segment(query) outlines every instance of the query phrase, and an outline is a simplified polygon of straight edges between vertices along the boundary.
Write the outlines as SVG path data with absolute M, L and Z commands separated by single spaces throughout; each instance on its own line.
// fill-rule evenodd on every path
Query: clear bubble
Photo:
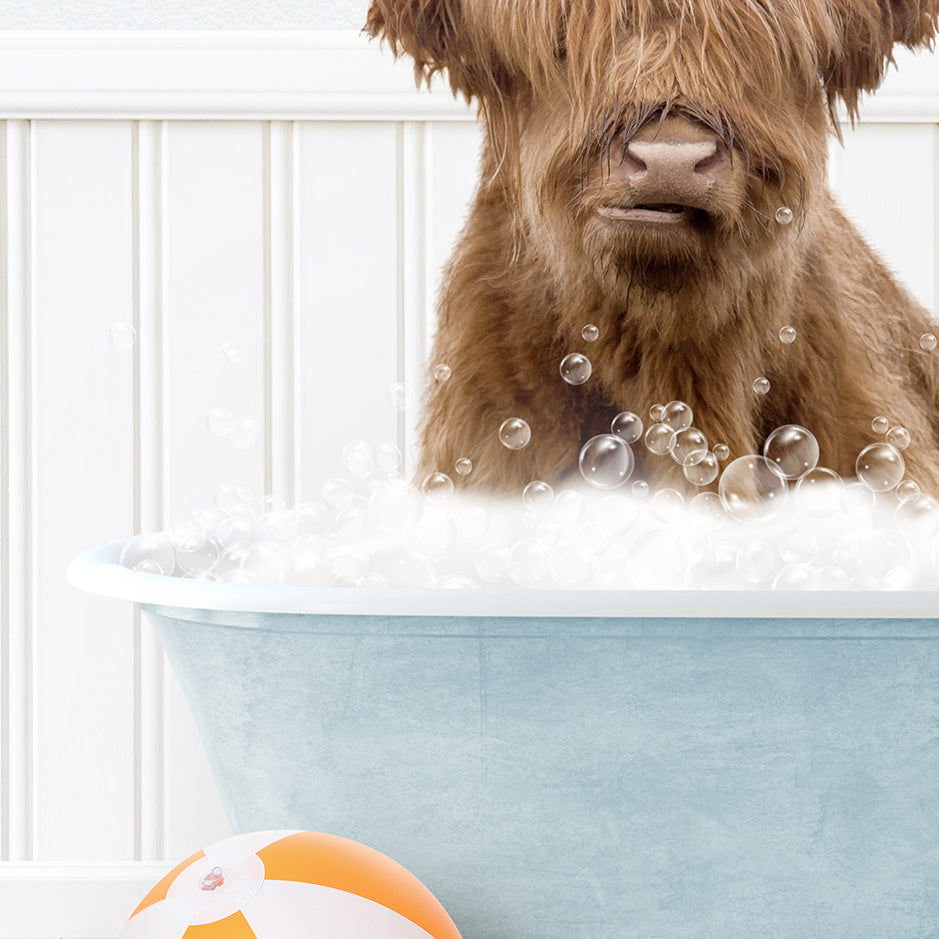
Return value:
M 175 550 L 193 551 L 204 545 L 206 538 L 206 531 L 204 526 L 197 518 L 188 518 L 176 522 L 169 530 L 169 540 Z
M 592 324 L 588 324 L 583 327 L 581 334 L 584 340 L 588 342 L 595 342 L 599 336 L 599 330 L 597 326 Z
M 740 577 L 749 584 L 758 584 L 765 583 L 773 579 L 782 568 L 782 560 L 777 546 L 771 541 L 763 539 L 751 539 L 743 543 L 737 552 L 736 569 Z
M 665 405 L 659 404 L 655 404 L 650 408 L 649 415 L 650 419 L 655 423 L 660 423 L 664 420 L 665 414 Z
M 496 543 L 491 543 L 482 546 L 477 552 L 475 558 L 475 569 L 478 576 L 486 583 L 498 583 L 508 579 L 509 569 L 512 559 L 509 549 L 503 545 Z
M 644 441 L 646 448 L 655 455 L 663 455 L 670 452 L 675 443 L 676 434 L 673 430 L 663 423 L 654 423 L 645 431 Z
M 519 450 L 526 446 L 531 438 L 531 429 L 527 422 L 520 418 L 514 417 L 506 420 L 501 424 L 498 433 L 500 442 L 507 448 L 511 450 Z
M 780 206 L 775 213 L 775 219 L 779 224 L 786 225 L 790 224 L 792 221 L 794 216 L 792 210 L 785 206 Z
M 670 488 L 662 488 L 653 494 L 650 504 L 653 515 L 658 521 L 668 524 L 678 521 L 684 513 L 685 505 L 684 498 L 677 490 Z
M 358 538 L 365 533 L 368 523 L 368 513 L 367 504 L 364 499 L 356 499 L 337 510 L 335 520 L 335 528 L 343 536 L 349 538 Z
M 913 480 L 903 479 L 897 486 L 895 492 L 900 503 L 914 502 L 920 497 L 921 493 L 919 485 Z
M 912 534 L 920 539 L 933 536 L 939 532 L 939 502 L 930 495 L 920 494 L 917 499 L 901 503 L 896 510 L 895 517 L 896 523 L 902 527 L 912 529 Z
M 708 452 L 708 444 L 705 436 L 698 428 L 688 427 L 677 433 L 670 451 L 672 458 L 682 466 L 691 465 L 704 459 Z
M 110 326 L 108 334 L 110 343 L 117 348 L 122 349 L 129 349 L 135 344 L 137 337 L 136 329 L 130 322 L 115 322 Z
M 456 459 L 455 464 L 455 469 L 458 474 L 464 476 L 469 475 L 473 469 L 473 464 L 471 460 L 465 457 Z
M 622 439 L 628 444 L 632 444 L 636 442 L 641 438 L 643 431 L 643 423 L 641 418 L 636 413 L 625 411 L 616 415 L 611 423 L 611 433 Z
M 887 442 L 871 444 L 862 450 L 856 460 L 856 475 L 861 482 L 874 492 L 885 492 L 894 489 L 902 479 L 905 471 L 905 462 L 899 451 Z
M 454 489 L 454 484 L 452 479 L 447 474 L 440 472 L 434 472 L 427 475 L 424 479 L 421 485 L 421 490 L 423 494 L 428 500 L 436 502 L 447 500 L 453 495 Z
M 551 572 L 551 549 L 538 539 L 525 539 L 515 544 L 511 550 L 511 558 L 509 568 L 509 576 L 517 584 L 522 587 L 533 588 L 544 586 L 550 578 Z
M 880 434 L 886 434 L 889 428 L 889 422 L 887 418 L 882 416 L 878 416 L 873 419 L 871 423 L 871 427 L 874 432 Z
M 789 480 L 797 479 L 817 467 L 819 456 L 819 445 L 813 434 L 801 425 L 787 424 L 774 429 L 766 439 L 763 449 L 763 455 L 782 477 Z
M 650 492 L 650 485 L 644 480 L 636 480 L 631 487 L 631 491 L 634 497 L 641 499 L 647 498 Z
M 837 565 L 823 565 L 816 573 L 813 585 L 814 590 L 844 590 L 848 588 L 849 578 L 847 572 L 841 567 Z
M 846 484 L 841 494 L 840 501 L 842 512 L 850 520 L 866 521 L 871 517 L 876 506 L 876 498 L 875 493 L 862 483 L 857 481 L 853 481 Z
M 388 392 L 388 401 L 391 407 L 398 411 L 405 411 L 411 408 L 415 403 L 417 397 L 411 385 L 405 382 L 397 382 L 390 386 Z
M 352 484 L 346 479 L 339 477 L 334 477 L 327 480 L 322 486 L 321 493 L 324 502 L 329 506 L 335 508 L 340 506 L 352 498 L 354 494 L 354 490 Z
M 321 534 L 329 528 L 331 518 L 329 510 L 326 506 L 319 502 L 311 501 L 303 501 L 295 506 L 293 511 L 297 517 L 300 536 L 308 534 Z
M 257 420 L 250 418 L 244 418 L 235 422 L 230 431 L 229 438 L 236 447 L 243 450 L 249 450 L 254 448 L 257 444 L 260 438 L 261 426 Z
M 937 346 L 937 337 L 931 333 L 925 333 L 919 338 L 919 343 L 922 349 L 927 352 L 935 350 Z
M 860 577 L 874 580 L 879 586 L 888 587 L 904 579 L 903 571 L 910 572 L 913 566 L 912 546 L 907 536 L 897 530 L 875 528 L 861 531 L 849 540 L 839 543 L 839 555 L 837 559 L 852 579 Z
M 592 486 L 599 489 L 613 489 L 625 483 L 633 471 L 635 461 L 630 447 L 618 436 L 612 434 L 596 435 L 587 441 L 581 449 L 579 457 L 579 467 L 581 475 Z
M 772 590 L 809 590 L 814 587 L 815 579 L 815 571 L 811 566 L 803 564 L 788 564 L 782 567 L 774 579 L 772 585 Z
M 258 541 L 246 545 L 240 561 L 240 569 L 251 574 L 253 583 L 278 585 L 285 582 L 293 565 L 290 549 L 278 541 Z
M 212 434 L 223 437 L 228 435 L 231 431 L 234 425 L 234 418 L 232 414 L 229 410 L 222 408 L 215 408 L 210 410 L 206 418 L 206 426 Z
M 682 401 L 675 400 L 668 403 L 665 407 L 665 411 L 662 422 L 668 426 L 674 431 L 679 432 L 691 427 L 693 420 L 693 412 L 691 406 Z
M 726 444 L 720 443 L 713 447 L 712 451 L 717 460 L 722 462 L 729 458 L 730 452 L 729 448 Z
M 451 377 L 451 370 L 449 366 L 445 364 L 437 364 L 433 370 L 433 376 L 436 381 L 440 383 L 446 382 Z
M 522 491 L 522 501 L 525 506 L 535 511 L 543 511 L 553 507 L 555 500 L 554 490 L 548 483 L 540 480 L 535 480 L 527 484 Z
M 718 494 L 713 492 L 703 492 L 695 495 L 690 502 L 691 517 L 693 521 L 702 523 L 707 527 L 713 527 L 723 522 L 727 517 Z
M 401 463 L 401 454 L 399 450 L 395 445 L 388 443 L 381 443 L 375 447 L 375 459 L 379 469 L 386 473 L 391 473 L 396 471 L 399 467 Z
M 221 348 L 222 355 L 230 364 L 234 365 L 241 364 L 244 360 L 244 355 L 240 347 L 236 341 L 232 339 L 228 339 L 222 343 Z
M 740 586 L 736 568 L 737 547 L 730 543 L 708 538 L 698 543 L 694 551 L 689 576 L 689 586 L 704 590 L 725 589 L 735 589 Z M 721 507 L 721 519 L 726 518 Z
M 895 426 L 888 431 L 885 439 L 887 444 L 891 445 L 898 450 L 904 450 L 908 448 L 911 442 L 911 437 L 910 433 L 906 428 Z
M 764 395 L 768 393 L 771 387 L 770 381 L 766 378 L 761 376 L 755 379 L 752 384 L 753 389 L 757 394 Z
M 592 372 L 592 365 L 587 357 L 579 353 L 570 353 L 563 358 L 560 364 L 560 373 L 565 382 L 575 386 L 583 384 L 589 379 Z
M 351 476 L 356 479 L 364 479 L 371 475 L 375 467 L 375 459 L 371 445 L 361 440 L 355 440 L 346 445 L 342 453 L 342 462 L 344 467 Z
M 407 481 L 400 479 L 392 479 L 385 481 L 371 492 L 369 499 L 369 518 L 382 531 L 390 533 L 400 533 L 419 519 L 423 511 L 423 500 L 417 489 Z
M 798 506 L 804 513 L 813 517 L 820 518 L 832 516 L 839 510 L 843 484 L 841 477 L 833 470 L 823 467 L 816 467 L 800 477 L 795 487 L 795 500 Z
M 222 509 L 227 510 L 239 503 L 239 488 L 236 484 L 222 483 L 216 487 L 213 497 L 214 505 Z
M 726 467 L 720 477 L 719 494 L 726 512 L 734 519 L 745 522 L 762 522 L 773 518 L 781 512 L 785 505 L 787 493 L 787 483 L 764 457 L 752 454 L 735 460 Z
M 805 529 L 793 529 L 784 533 L 779 540 L 779 550 L 782 561 L 787 564 L 810 564 L 816 559 L 819 549 L 818 540 L 812 531 Z
M 699 486 L 708 485 L 716 479 L 720 471 L 718 460 L 712 452 L 705 452 L 704 456 L 699 459 L 697 453 L 684 463 L 682 468 L 685 479 L 694 485 Z
M 790 344 L 794 342 L 797 337 L 797 332 L 794 327 L 787 325 L 784 326 L 779 329 L 779 339 L 785 344 Z
M 175 552 L 168 536 L 164 534 L 142 534 L 132 538 L 123 546 L 120 557 L 120 564 L 124 567 L 141 572 L 165 575 L 171 575 L 175 566 Z

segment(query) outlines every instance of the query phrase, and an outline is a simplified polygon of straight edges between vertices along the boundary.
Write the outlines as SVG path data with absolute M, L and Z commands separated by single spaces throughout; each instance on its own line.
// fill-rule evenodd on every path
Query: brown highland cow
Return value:
M 463 484 L 516 493 L 533 478 L 556 482 L 576 468 L 580 446 L 625 409 L 647 418 L 650 405 L 679 399 L 693 406 L 695 426 L 734 457 L 760 452 L 765 435 L 782 423 L 808 427 L 820 442 L 821 464 L 852 477 L 858 451 L 879 439 L 870 423 L 879 414 L 910 431 L 906 476 L 939 496 L 939 352 L 922 349 L 919 338 L 935 328 L 926 313 L 897 282 L 839 209 L 826 183 L 825 161 L 839 98 L 856 117 L 860 95 L 879 86 L 895 45 L 929 46 L 937 31 L 939 0 L 373 0 L 366 29 L 415 61 L 419 80 L 445 69 L 454 91 L 478 102 L 486 131 L 478 193 L 443 285 L 432 361 L 452 368 L 448 382 L 431 382 L 424 415 L 421 474 L 439 469 Z M 656 483 L 690 489 L 675 461 L 636 445 L 637 473 Z M 521 417 L 532 427 L 530 445 L 512 452 L 499 443 L 498 428 L 508 417 Z M 584 353 L 592 363 L 591 379 L 576 387 L 561 379 L 558 363 L 570 352 Z M 460 478 L 452 470 L 460 457 L 472 459 L 473 473 Z M 593 344 L 581 337 L 587 323 L 600 330 Z M 780 341 L 782 326 L 795 328 L 795 342 Z M 770 380 L 768 394 L 754 391 L 757 376 Z

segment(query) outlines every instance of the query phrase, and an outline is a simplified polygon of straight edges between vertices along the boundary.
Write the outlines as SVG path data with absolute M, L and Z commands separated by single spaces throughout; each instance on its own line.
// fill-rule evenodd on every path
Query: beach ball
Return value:
M 239 835 L 223 840 L 186 859 L 164 877 L 140 903 L 118 939 L 302 939 L 317 936 L 356 939 L 461 939 L 458 931 L 441 904 L 419 880 L 399 864 L 375 850 L 342 837 L 305 831 L 267 831 Z

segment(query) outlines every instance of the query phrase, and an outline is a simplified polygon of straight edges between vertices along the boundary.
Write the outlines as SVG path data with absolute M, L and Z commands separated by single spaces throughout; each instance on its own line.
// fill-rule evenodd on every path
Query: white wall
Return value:
M 79 594 L 63 582 L 67 561 L 84 548 L 140 529 L 153 531 L 210 502 L 217 483 L 236 482 L 296 499 L 316 494 L 323 479 L 339 470 L 341 446 L 355 437 L 409 443 L 413 418 L 386 405 L 389 384 L 419 377 L 429 332 L 434 285 L 471 193 L 479 135 L 471 114 L 445 92 L 416 94 L 408 65 L 396 67 L 353 34 L 25 34 L 0 34 L 0 376 L 0 902 L 0 937 L 113 937 L 139 898 L 167 865 L 228 831 L 187 710 L 148 626 L 120 603 Z M 939 291 L 939 60 L 908 61 L 833 155 L 832 175 L 853 214 L 926 304 L 935 309 Z M 258 445 L 245 451 L 208 431 L 204 419 L 214 406 L 261 422 Z M 139 337 L 129 350 L 111 345 L 107 333 L 114 322 L 131 322 Z M 245 358 L 233 365 L 221 353 L 227 339 L 235 339 Z

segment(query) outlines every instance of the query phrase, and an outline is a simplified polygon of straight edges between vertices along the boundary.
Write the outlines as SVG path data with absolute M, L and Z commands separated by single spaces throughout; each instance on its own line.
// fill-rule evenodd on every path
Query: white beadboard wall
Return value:
M 139 530 L 156 530 L 211 502 L 215 485 L 231 481 L 295 500 L 315 496 L 323 480 L 340 471 L 343 445 L 355 438 L 411 444 L 414 414 L 396 412 L 386 402 L 392 382 L 420 383 L 435 286 L 472 191 L 480 135 L 472 113 L 443 90 L 416 93 L 410 71 L 352 33 L 51 33 L 0 33 L 0 769 L 0 937 L 112 938 L 148 887 L 175 861 L 229 832 L 182 695 L 147 624 L 119 602 L 85 596 L 64 583 L 66 563 L 83 548 Z M 939 289 L 939 58 L 907 56 L 832 156 L 832 178 L 847 208 L 924 303 L 935 311 Z M 243 450 L 206 429 L 206 415 L 218 407 L 260 423 L 258 444 Z M 137 343 L 125 350 L 108 341 L 112 323 L 132 323 Z M 236 342 L 244 361 L 231 364 L 221 352 L 225 341 Z

